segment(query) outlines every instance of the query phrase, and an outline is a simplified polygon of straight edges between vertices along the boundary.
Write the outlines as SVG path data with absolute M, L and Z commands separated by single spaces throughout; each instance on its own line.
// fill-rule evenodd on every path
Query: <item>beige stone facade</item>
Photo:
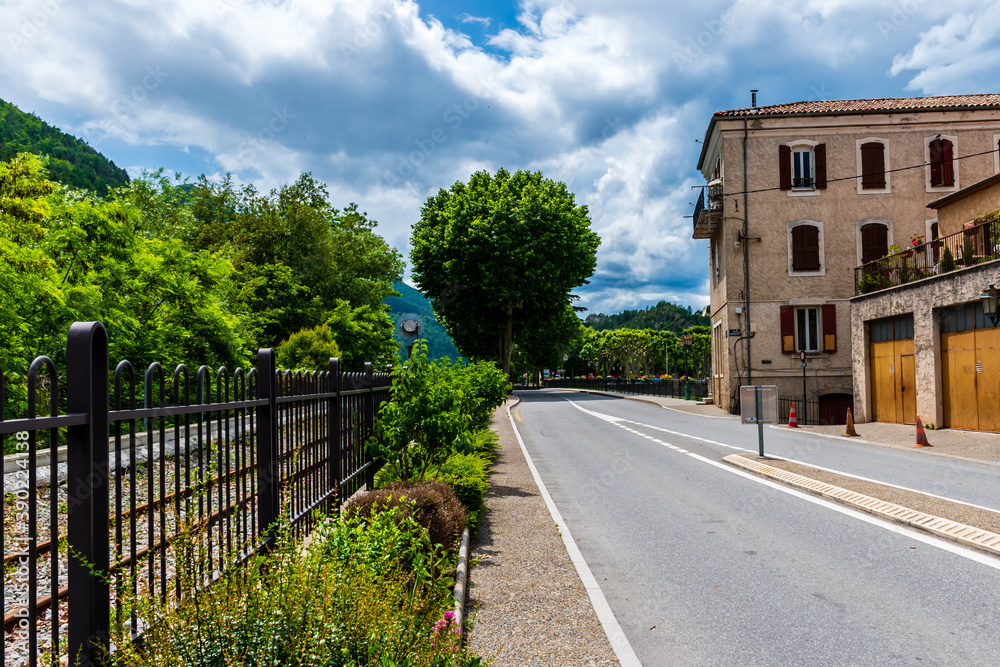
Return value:
M 855 270 L 866 252 L 862 229 L 872 225 L 883 232 L 885 244 L 907 247 L 915 233 L 930 239 L 937 214 L 927 204 L 1000 172 L 997 149 L 1000 138 L 1000 95 L 900 100 L 862 100 L 788 104 L 715 113 L 708 128 L 698 166 L 713 194 L 695 214 L 694 237 L 709 239 L 714 397 L 722 407 L 730 408 L 741 384 L 775 384 L 781 397 L 801 398 L 804 384 L 799 352 L 806 347 L 806 393 L 809 401 L 818 401 L 827 418 L 849 404 L 857 406 L 852 346 L 862 344 L 851 316 L 851 300 L 855 295 Z M 947 140 L 953 153 L 953 182 L 941 184 L 930 166 L 934 141 Z M 884 163 L 884 182 L 870 182 L 863 153 L 874 146 Z M 810 243 L 807 255 L 796 255 L 800 237 Z M 744 270 L 744 249 L 747 253 L 749 281 Z M 802 238 L 795 228 L 811 227 Z M 793 186 L 788 187 L 790 154 Z

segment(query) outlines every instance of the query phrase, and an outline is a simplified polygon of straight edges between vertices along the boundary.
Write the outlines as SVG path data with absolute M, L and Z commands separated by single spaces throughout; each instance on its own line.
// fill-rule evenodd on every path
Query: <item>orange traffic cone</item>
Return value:
M 846 428 L 845 437 L 859 437 L 859 435 L 855 429 L 855 427 L 850 408 L 847 409 Z
M 787 427 L 792 428 L 798 428 L 797 418 L 796 413 L 794 401 L 791 405 L 789 419 Z
M 933 446 L 928 441 L 920 417 L 916 416 L 916 443 L 912 446 L 917 447 L 928 447 Z

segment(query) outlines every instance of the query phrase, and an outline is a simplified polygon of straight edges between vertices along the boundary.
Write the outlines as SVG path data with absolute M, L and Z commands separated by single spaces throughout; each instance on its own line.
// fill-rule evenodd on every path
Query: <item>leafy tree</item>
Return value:
M 502 169 L 493 176 L 486 172 L 473 173 L 468 184 L 459 182 L 426 201 L 412 235 L 413 277 L 419 287 L 433 299 L 436 312 L 461 352 L 468 357 L 497 360 L 508 374 L 515 341 L 527 329 L 548 327 L 564 315 L 571 290 L 586 283 L 595 268 L 599 237 L 592 232 L 586 206 L 578 206 L 564 184 L 544 178 L 540 172 L 508 172 Z
M 261 195 L 252 185 L 235 189 L 229 177 L 215 185 L 202 177 L 191 192 L 191 208 L 197 222 L 187 237 L 191 245 L 224 254 L 233 264 L 232 286 L 228 294 L 228 306 L 243 317 L 243 324 L 260 347 L 269 346 L 287 338 L 295 331 L 325 323 L 339 300 L 347 300 L 352 308 L 367 306 L 373 311 L 381 310 L 383 298 L 395 294 L 391 283 L 402 276 L 402 257 L 374 232 L 377 223 L 352 204 L 342 211 L 330 206 L 326 187 L 305 173 L 294 183 Z M 385 317 L 384 323 L 390 336 L 392 323 Z
M 311 371 L 329 371 L 329 359 L 341 357 L 341 352 L 328 325 L 324 324 L 311 329 L 304 329 L 293 334 L 276 348 L 277 360 L 281 367 L 289 369 L 299 369 Z
M 655 305 L 644 309 L 627 309 L 617 314 L 607 315 L 602 313 L 588 315 L 584 321 L 586 325 L 596 330 L 628 328 L 637 329 L 669 330 L 678 333 L 690 326 L 710 326 L 710 319 L 693 310 L 690 306 L 685 308 L 665 301 L 661 301 Z
M 396 347 L 393 337 L 393 324 L 384 306 L 373 308 L 366 304 L 352 310 L 349 302 L 341 299 L 336 301 L 336 305 L 328 318 L 326 323 L 342 351 L 342 366 L 345 370 L 354 371 L 362 370 L 364 363 L 371 361 L 376 368 L 391 365 L 396 358 L 395 351 Z

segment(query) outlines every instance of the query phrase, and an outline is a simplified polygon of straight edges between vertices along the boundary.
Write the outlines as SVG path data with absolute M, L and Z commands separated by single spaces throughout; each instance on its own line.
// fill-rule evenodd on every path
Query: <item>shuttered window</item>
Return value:
M 931 187 L 949 187 L 954 185 L 953 144 L 949 139 L 938 138 L 932 141 L 929 147 L 930 157 Z
M 820 267 L 819 246 L 819 229 L 812 225 L 800 225 L 792 229 L 792 267 L 794 271 L 818 271 Z
M 836 352 L 836 308 L 835 304 L 823 304 L 822 309 L 823 352 Z
M 813 352 L 836 352 L 836 304 L 823 304 L 825 305 L 808 307 L 780 306 L 781 349 L 784 354 L 792 354 L 800 351 Z
M 861 227 L 862 255 L 862 263 L 867 263 L 883 257 L 888 254 L 887 234 L 887 226 L 879 223 L 869 223 Z
M 884 144 L 880 142 L 869 142 L 861 145 L 862 188 L 867 190 L 876 189 L 882 189 L 886 188 Z
M 826 149 L 825 144 L 820 144 L 814 147 L 808 145 L 792 147 L 782 144 L 779 148 L 779 186 L 781 190 L 798 190 L 825 189 L 827 185 Z
M 785 145 L 779 145 L 779 185 L 781 190 L 792 190 L 791 154 L 791 148 Z
M 781 341 L 782 353 L 787 354 L 793 354 L 796 350 L 794 335 L 795 325 L 795 306 L 780 306 L 780 319 Z

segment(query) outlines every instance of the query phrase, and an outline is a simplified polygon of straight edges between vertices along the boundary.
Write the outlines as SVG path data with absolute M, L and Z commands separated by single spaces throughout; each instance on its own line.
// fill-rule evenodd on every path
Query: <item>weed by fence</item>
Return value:
M 341 373 L 337 359 L 321 374 L 277 370 L 273 349 L 260 350 L 254 369 L 219 370 L 213 376 L 204 365 L 193 372 L 181 364 L 171 375 L 156 362 L 144 371 L 142 407 L 137 407 L 137 370 L 123 360 L 109 378 L 108 341 L 103 324 L 75 323 L 69 331 L 64 387 L 51 359 L 38 357 L 28 370 L 28 417 L 5 421 L 0 411 L 0 441 L 13 437 L 21 470 L 4 478 L 5 522 L 5 585 L 2 594 L 7 638 L 0 652 L 4 664 L 48 664 L 68 653 L 71 664 L 91 664 L 106 647 L 111 623 L 131 626 L 133 637 L 142 630 L 122 603 L 128 592 L 166 600 L 191 594 L 181 588 L 174 545 L 182 526 L 197 525 L 208 561 L 194 581 L 211 581 L 228 555 L 246 558 L 274 543 L 272 529 L 282 512 L 297 536 L 312 530 L 315 510 L 333 511 L 342 500 L 372 481 L 378 466 L 365 449 L 378 405 L 389 397 L 390 375 L 373 373 L 369 363 L 363 373 Z M 48 452 L 48 490 L 39 489 L 38 440 Z M 36 386 L 47 377 L 48 416 L 39 416 Z M 66 442 L 66 464 L 58 464 L 60 439 Z M 0 401 L 3 405 L 3 372 L 0 368 Z

